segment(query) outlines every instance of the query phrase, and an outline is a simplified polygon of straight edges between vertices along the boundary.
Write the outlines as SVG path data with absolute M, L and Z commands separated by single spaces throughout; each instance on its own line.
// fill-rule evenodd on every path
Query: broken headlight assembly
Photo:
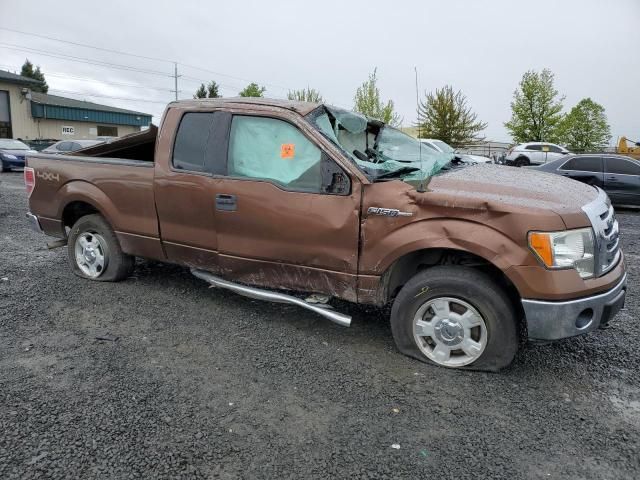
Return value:
M 594 236 L 591 228 L 576 229 L 558 232 L 530 232 L 528 236 L 528 243 L 530 248 L 542 263 L 549 269 L 558 269 L 575 268 L 582 279 L 593 278 L 595 265 L 594 254 Z

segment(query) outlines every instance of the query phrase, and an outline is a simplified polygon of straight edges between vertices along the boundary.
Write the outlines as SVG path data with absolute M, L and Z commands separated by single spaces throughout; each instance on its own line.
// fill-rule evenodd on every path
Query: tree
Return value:
M 239 97 L 262 97 L 266 89 L 264 86 L 259 86 L 256 82 L 252 82 L 239 93 Z
M 607 121 L 604 107 L 589 98 L 584 98 L 576 105 L 571 110 L 562 120 L 559 125 L 558 134 L 560 141 L 564 144 L 571 150 L 576 152 L 593 151 L 597 151 L 607 146 L 611 136 L 610 131 L 610 127 Z
M 394 103 L 390 99 L 386 104 L 381 100 L 379 88 L 377 86 L 377 68 L 369 75 L 369 79 L 362 84 L 357 90 L 354 99 L 354 111 L 361 113 L 369 117 L 377 119 L 393 126 L 399 126 L 402 120 L 400 116 L 394 112 Z
M 34 71 L 33 65 L 27 58 L 22 67 L 20 75 L 42 82 L 40 85 L 32 85 L 31 90 L 44 93 L 47 93 L 49 88 L 44 75 L 41 71 L 39 66 L 36 66 Z
M 199 87 L 193 97 L 194 99 L 209 98 L 220 98 L 219 89 L 218 83 L 212 80 L 205 86 L 204 82 Z
M 487 124 L 478 120 L 476 115 L 468 105 L 466 97 L 461 91 L 455 92 L 451 86 L 447 85 L 430 93 L 426 94 L 426 98 L 418 104 L 418 122 L 419 134 L 424 138 L 436 138 L 456 147 L 468 144 L 479 140 L 478 134 L 487 127 Z
M 308 87 L 305 89 L 289 91 L 286 97 L 290 100 L 294 100 L 307 102 L 322 103 L 324 100 L 320 92 L 314 89 Z
M 520 82 L 519 87 L 514 93 L 514 97 L 511 103 L 512 115 L 510 120 L 504 124 L 511 134 L 515 142 L 545 141 L 552 142 L 558 140 L 558 126 L 562 119 L 563 97 L 559 97 L 554 85 L 554 75 L 550 70 L 545 69 L 540 73 L 532 70 L 525 72 Z

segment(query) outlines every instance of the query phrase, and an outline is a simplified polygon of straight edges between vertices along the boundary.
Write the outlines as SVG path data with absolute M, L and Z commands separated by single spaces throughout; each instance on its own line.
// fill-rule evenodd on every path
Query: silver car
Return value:
M 86 148 L 99 144 L 104 143 L 104 140 L 64 140 L 55 143 L 52 145 L 41 151 L 41 153 L 50 154 L 65 154 L 76 151 L 81 149 Z

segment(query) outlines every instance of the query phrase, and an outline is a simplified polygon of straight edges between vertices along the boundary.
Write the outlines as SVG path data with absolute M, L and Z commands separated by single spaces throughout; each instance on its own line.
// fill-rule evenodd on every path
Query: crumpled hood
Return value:
M 551 210 L 560 215 L 579 213 L 582 207 L 596 198 L 597 190 L 593 187 L 555 174 L 512 167 L 490 164 L 480 164 L 455 170 L 433 177 L 428 185 L 428 190 L 435 193 L 441 193 L 449 197 L 503 204 L 507 207 L 532 208 Z

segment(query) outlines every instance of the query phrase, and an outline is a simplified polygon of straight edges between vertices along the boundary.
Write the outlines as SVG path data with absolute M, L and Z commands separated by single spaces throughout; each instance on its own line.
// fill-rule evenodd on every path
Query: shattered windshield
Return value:
M 331 141 L 337 146 L 371 179 L 380 181 L 399 178 L 406 180 L 424 179 L 436 174 L 453 160 L 453 154 L 449 152 L 443 153 L 427 148 L 416 139 L 375 119 L 370 119 L 360 114 L 335 107 L 321 106 L 308 115 L 309 120 Z

